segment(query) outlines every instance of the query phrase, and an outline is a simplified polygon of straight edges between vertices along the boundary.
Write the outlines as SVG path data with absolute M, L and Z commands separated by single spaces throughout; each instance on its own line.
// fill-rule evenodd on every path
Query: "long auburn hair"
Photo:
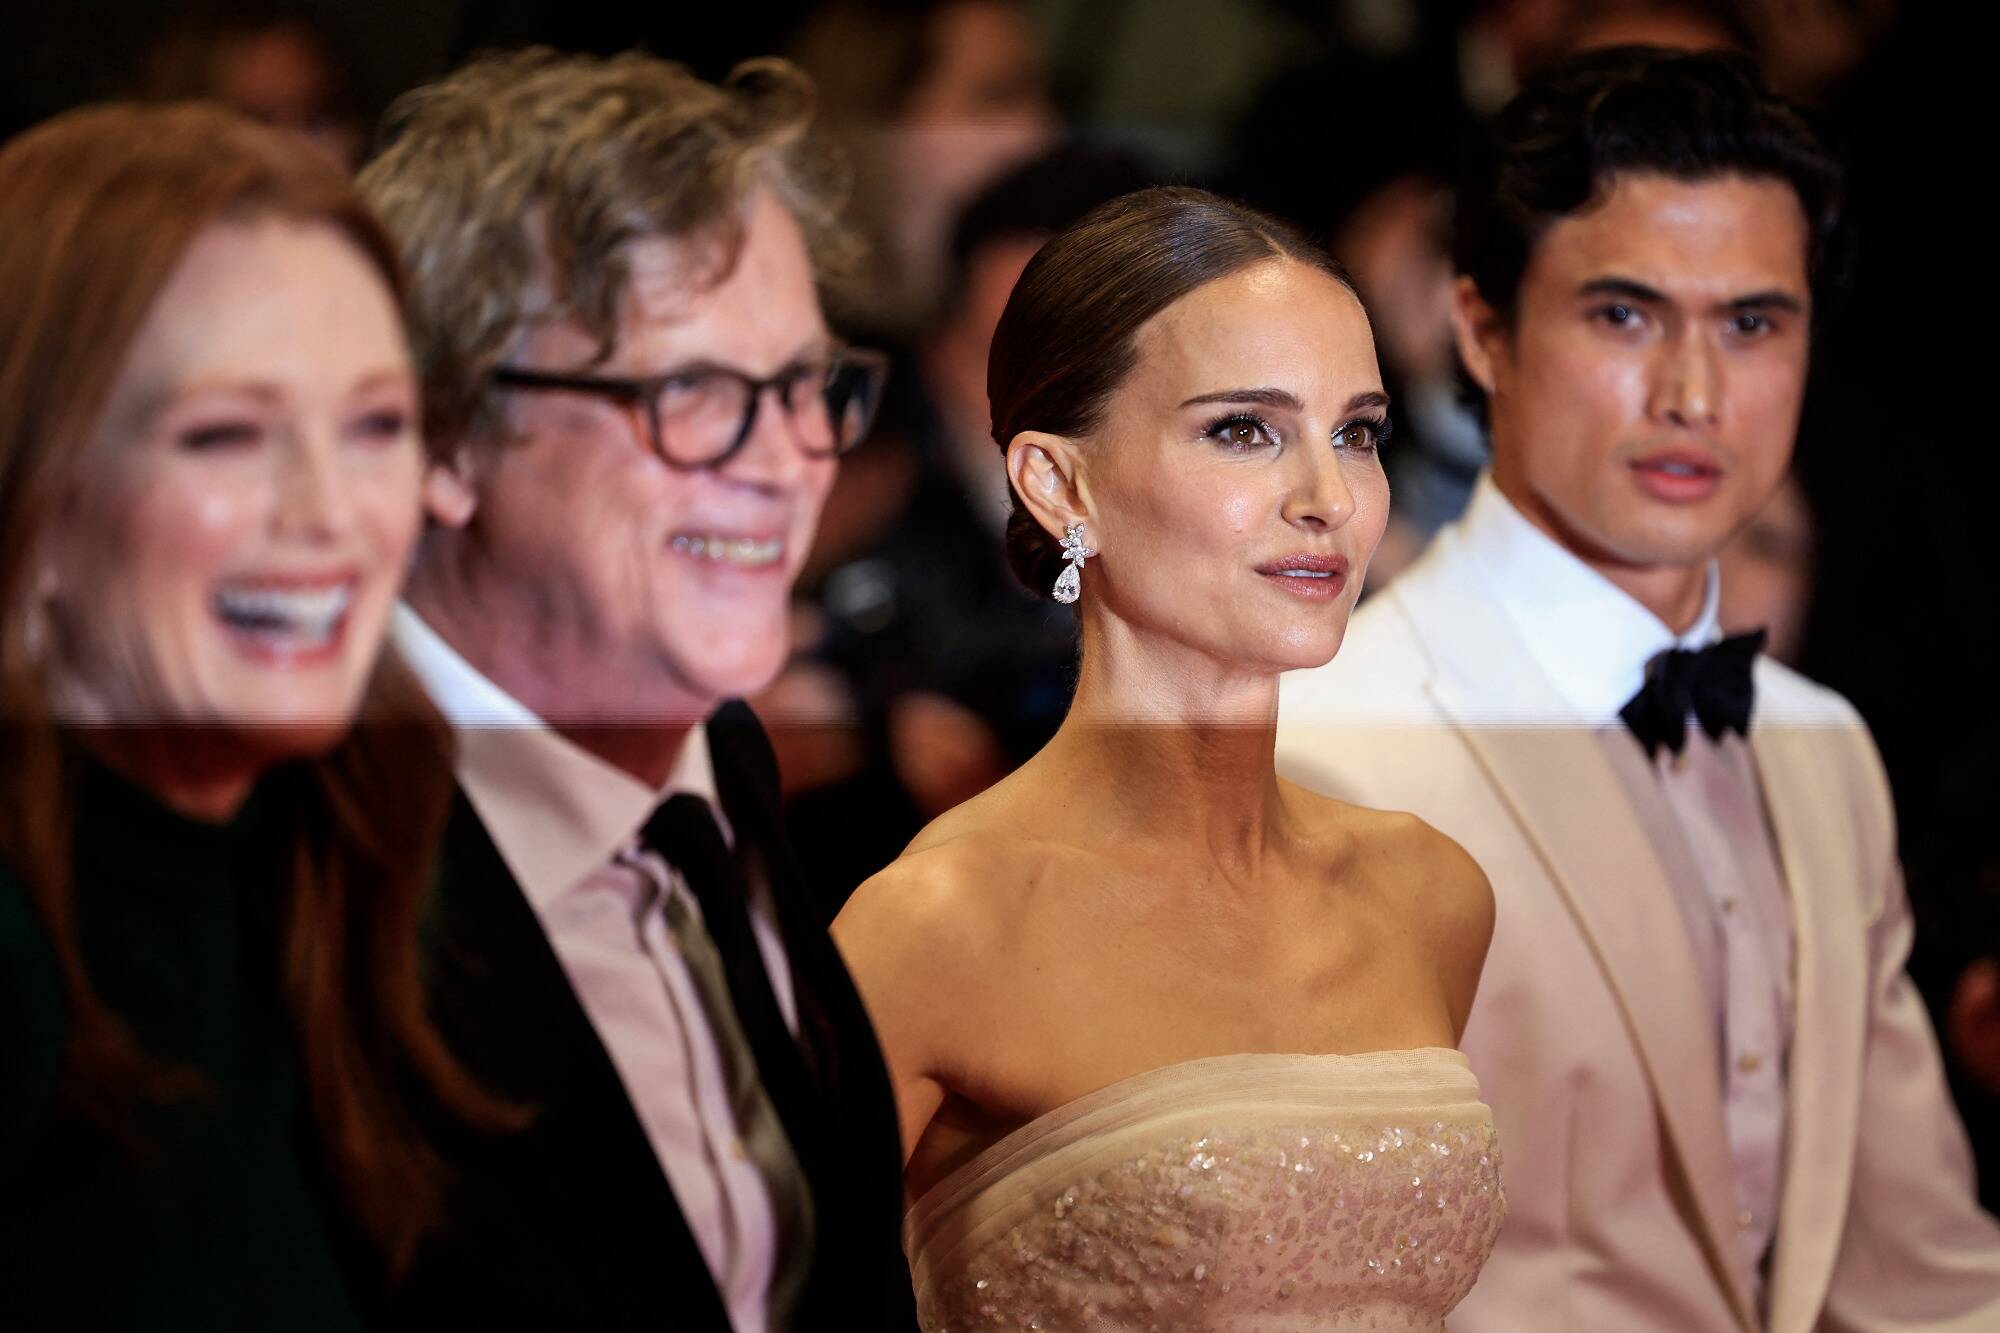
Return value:
M 61 1094 L 76 1111 L 128 1141 L 139 1105 L 187 1091 L 192 1077 L 139 1050 L 124 1025 L 97 997 L 80 952 L 73 918 L 72 845 L 79 777 L 76 746 L 53 716 L 37 627 L 40 553 L 84 466 L 90 437 L 139 330 L 187 249 L 212 224 L 273 218 L 329 226 L 355 244 L 400 303 L 403 288 L 394 246 L 340 173 L 279 134 L 217 107 L 106 105 L 66 114 L 16 138 L 0 157 L 0 407 L 0 799 L 0 858 L 23 879 L 51 938 L 70 1012 Z M 432 1105 L 480 1125 L 508 1119 L 451 1057 L 426 1015 L 418 935 L 431 858 L 452 794 L 448 732 L 408 670 L 386 652 L 371 677 L 358 725 L 327 754 L 295 763 L 282 791 L 292 851 L 285 894 L 282 975 L 319 1140 L 349 1209 L 398 1271 L 441 1215 L 442 1165 L 416 1127 Z

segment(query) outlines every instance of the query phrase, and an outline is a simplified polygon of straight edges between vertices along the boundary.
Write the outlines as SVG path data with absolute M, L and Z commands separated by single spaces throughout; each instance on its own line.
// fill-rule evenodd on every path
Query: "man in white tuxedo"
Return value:
M 1362 804 L 1414 811 L 1465 845 L 1492 877 L 1499 920 L 1464 1044 L 1500 1125 L 1510 1219 L 1478 1286 L 1453 1318 L 1456 1333 L 2000 1330 L 2000 1228 L 1974 1202 L 1969 1147 L 1948 1099 L 1934 1035 L 1903 969 L 1911 938 L 1888 791 L 1870 735 L 1847 702 L 1758 654 L 1754 637 L 1718 642 L 1716 552 L 1781 483 L 1794 442 L 1815 316 L 1838 277 L 1839 170 L 1799 118 L 1730 59 L 1627 49 L 1582 57 L 1533 81 L 1495 123 L 1492 153 L 1460 194 L 1454 322 L 1464 366 L 1484 395 L 1494 458 L 1465 517 L 1356 617 L 1335 662 L 1288 678 L 1281 701 L 1280 765 L 1295 781 Z

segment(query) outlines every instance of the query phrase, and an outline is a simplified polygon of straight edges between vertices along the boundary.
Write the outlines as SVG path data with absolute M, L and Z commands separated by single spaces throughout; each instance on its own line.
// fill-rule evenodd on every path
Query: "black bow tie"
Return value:
M 1702 650 L 1667 649 L 1648 661 L 1643 685 L 1619 714 L 1652 759 L 1662 747 L 1679 756 L 1686 742 L 1686 719 L 1691 712 L 1712 742 L 1730 730 L 1747 737 L 1754 697 L 1752 667 L 1765 642 L 1767 632 L 1762 629 L 1724 639 Z

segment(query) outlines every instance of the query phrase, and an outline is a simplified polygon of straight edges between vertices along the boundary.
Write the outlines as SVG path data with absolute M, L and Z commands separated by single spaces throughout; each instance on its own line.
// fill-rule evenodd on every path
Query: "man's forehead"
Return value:
M 1630 280 L 1675 298 L 1729 300 L 1753 292 L 1784 290 L 1804 299 L 1810 233 L 1796 192 L 1780 178 L 1729 174 L 1688 180 L 1651 173 L 1620 173 L 1589 207 L 1553 222 L 1535 247 L 1534 266 L 1568 286 L 1610 276 Z
M 823 347 L 829 340 L 812 267 L 800 229 L 780 204 L 773 211 L 755 198 L 745 209 L 744 227 L 733 235 L 719 227 L 679 236 L 641 236 L 626 243 L 618 253 L 623 274 L 612 347 L 605 367 L 632 372 L 648 371 L 679 362 L 707 360 L 751 368 L 770 367 Z M 596 345 L 572 314 L 551 299 L 540 318 L 530 321 L 530 337 L 546 349 L 595 356 Z

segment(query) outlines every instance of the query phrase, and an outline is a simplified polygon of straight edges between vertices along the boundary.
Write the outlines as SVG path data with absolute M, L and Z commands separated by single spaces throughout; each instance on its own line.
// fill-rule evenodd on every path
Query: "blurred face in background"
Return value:
M 420 526 L 422 463 L 416 387 L 394 297 L 376 267 L 340 233 L 325 225 L 268 221 L 215 223 L 191 245 L 138 334 L 109 396 L 69 507 L 56 526 L 46 577 L 55 697 L 64 716 L 82 723 L 221 726 L 242 730 L 254 746 L 278 752 L 309 752 L 337 741 L 357 709 Z
M 802 451 L 797 428 L 774 390 L 765 390 L 744 446 L 718 467 L 679 468 L 656 452 L 644 407 L 588 393 L 535 390 L 507 393 L 509 438 L 481 445 L 466 484 L 440 476 L 472 519 L 465 543 L 481 565 L 482 597 L 453 613 L 507 626 L 551 678 L 524 688 L 507 660 L 481 664 L 516 694 L 564 711 L 552 721 L 604 722 L 705 714 L 720 700 L 762 690 L 784 665 L 789 649 L 788 595 L 809 548 L 837 464 Z M 735 265 L 716 280 L 713 245 L 705 239 L 643 238 L 626 249 L 629 282 L 614 347 L 600 362 L 596 340 L 568 315 L 530 327 L 508 361 L 516 369 L 634 378 L 722 367 L 760 380 L 823 358 L 831 347 L 805 242 L 791 214 L 768 190 L 758 189 L 744 205 L 746 224 Z
M 1084 568 L 1083 611 L 1124 621 L 1145 636 L 1160 636 L 1252 676 L 1323 664 L 1335 654 L 1388 514 L 1388 490 L 1377 451 L 1387 407 L 1366 314 L 1350 289 L 1318 268 L 1284 258 L 1262 262 L 1199 287 L 1155 316 L 1135 336 L 1136 365 L 1110 398 L 1102 428 L 1075 454 L 1076 486 L 1087 508 L 1086 542 L 1103 553 Z M 1035 485 L 1016 465 L 1015 486 L 1027 497 Z
M 928 17 L 921 41 L 923 63 L 890 119 L 859 131 L 856 162 L 864 184 L 857 201 L 872 217 L 888 265 L 881 278 L 899 290 L 866 295 L 896 308 L 890 318 L 905 320 L 926 315 L 944 283 L 946 237 L 952 220 L 982 187 L 1049 146 L 1058 130 L 1040 37 L 1019 0 L 962 0 L 937 7 Z
M 341 110 L 340 75 L 324 42 L 309 28 L 295 22 L 281 21 L 237 32 L 219 44 L 210 78 L 210 96 L 268 124 L 295 132 L 343 170 L 354 171 L 367 145 L 365 128 Z
M 1803 647 L 1816 567 L 1816 536 L 1813 515 L 1796 477 L 1788 478 L 1754 519 L 1727 544 L 1720 555 L 1720 619 L 1723 632 L 1733 634 L 1762 628 L 1768 631 L 1767 654 L 1796 666 Z
M 971 475 L 998 477 L 1001 471 L 994 467 L 994 450 L 986 386 L 987 366 L 993 335 L 1008 299 L 1027 263 L 1048 239 L 1045 235 L 1000 236 L 974 250 L 968 257 L 955 299 L 926 339 L 921 350 L 927 388 L 934 398 L 952 443 Z
M 1787 473 L 1805 387 L 1810 321 L 1806 222 L 1795 192 L 1783 181 L 1730 175 L 1691 181 L 1637 173 L 1617 175 L 1596 203 L 1547 227 L 1527 267 L 1511 320 L 1488 308 L 1468 280 L 1460 279 L 1455 321 L 1466 366 L 1487 392 L 1496 484 L 1526 517 L 1607 576 L 1701 566 L 1761 509 Z

